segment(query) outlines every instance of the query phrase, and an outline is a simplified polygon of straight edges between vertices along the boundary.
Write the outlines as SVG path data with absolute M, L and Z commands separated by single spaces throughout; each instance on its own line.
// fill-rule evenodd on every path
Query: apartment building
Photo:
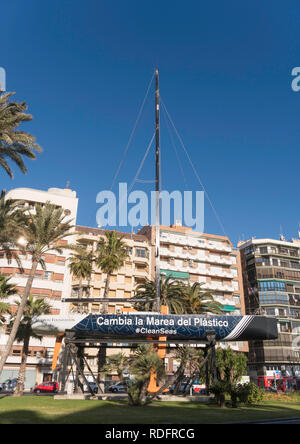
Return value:
M 71 284 L 71 277 L 67 261 L 69 251 L 65 249 L 61 255 L 53 251 L 45 255 L 44 259 L 46 266 L 46 272 L 39 265 L 34 278 L 31 294 L 39 298 L 43 298 L 52 306 L 51 315 L 63 316 L 67 313 L 66 306 L 61 300 L 68 295 Z M 63 208 L 67 219 L 73 219 L 75 226 L 76 221 L 78 202 L 75 191 L 68 189 L 51 188 L 46 191 L 26 188 L 11 189 L 7 194 L 7 199 L 22 200 L 31 206 L 33 212 L 37 202 L 42 204 L 49 201 L 58 207 Z M 51 378 L 51 364 L 55 341 L 55 337 L 45 336 L 42 341 L 33 338 L 30 343 L 30 353 L 26 377 L 26 388 L 31 388 L 37 383 Z M 15 284 L 20 296 L 23 293 L 31 267 L 31 258 L 29 254 L 23 256 L 19 250 L 19 255 L 24 271 L 20 270 L 15 259 L 8 263 L 4 252 L 0 250 L 0 274 L 11 277 L 11 282 Z M 1 376 L 1 382 L 6 379 L 16 377 L 19 368 L 22 345 L 16 342 L 7 361 L 5 368 Z M 5 327 L 0 332 L 0 352 L 7 342 Z M 16 301 L 18 297 L 12 296 L 5 302 L 9 302 L 13 311 L 17 310 Z M 71 236 L 64 241 L 66 244 L 74 241 Z
M 123 265 L 118 271 L 111 276 L 110 281 L 110 285 L 108 297 L 117 300 L 117 302 L 109 302 L 108 307 L 108 313 L 120 313 L 128 309 L 132 308 L 132 304 L 125 301 L 134 296 L 135 287 L 146 278 L 151 279 L 151 265 L 152 257 L 151 250 L 148 238 L 143 235 L 118 232 L 127 246 L 128 256 Z M 66 300 L 68 307 L 69 314 L 75 313 L 79 311 L 89 313 L 101 313 L 103 306 L 100 299 L 103 298 L 106 280 L 106 274 L 94 266 L 90 280 L 82 280 L 83 292 L 83 298 L 86 298 L 86 302 L 78 304 L 76 301 L 79 295 L 80 282 L 74 277 L 73 278 L 69 296 Z M 76 228 L 76 241 L 86 246 L 89 251 L 96 251 L 98 241 L 105 236 L 105 230 L 101 229 L 78 226 Z
M 168 227 L 160 226 L 160 263 L 162 276 L 171 276 L 176 279 L 181 279 L 191 283 L 198 282 L 203 285 L 203 290 L 211 290 L 215 300 L 220 302 L 223 306 L 224 314 L 236 315 L 245 314 L 240 256 L 239 252 L 233 248 L 233 246 L 228 237 L 195 232 L 191 228 L 182 226 L 178 223 Z M 147 236 L 151 243 L 153 250 L 155 243 L 155 227 L 146 226 L 138 232 Z M 246 343 L 235 343 L 231 345 L 233 349 L 244 351 L 248 350 Z M 153 260 L 152 265 L 153 273 L 155 264 Z
M 267 239 L 252 239 L 245 242 L 240 242 L 238 246 L 241 253 L 246 312 L 250 314 L 263 314 L 277 317 L 278 323 L 279 339 L 274 341 L 258 341 L 249 343 L 249 356 L 250 374 L 255 379 L 265 376 L 271 376 L 275 374 L 279 377 L 300 377 L 300 353 L 299 349 L 300 343 L 300 239 L 293 239 L 288 242 L 281 236 L 281 240 Z

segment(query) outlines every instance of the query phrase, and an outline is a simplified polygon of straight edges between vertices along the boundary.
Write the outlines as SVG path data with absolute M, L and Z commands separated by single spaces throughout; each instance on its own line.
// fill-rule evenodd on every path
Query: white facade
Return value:
M 39 264 L 33 283 L 31 293 L 37 297 L 42 297 L 51 305 L 54 316 L 66 316 L 68 311 L 66 305 L 61 301 L 69 295 L 71 284 L 71 276 L 67 260 L 70 253 L 69 249 L 64 249 L 62 255 L 52 250 L 45 255 L 46 272 L 44 272 Z M 66 220 L 71 220 L 75 231 L 78 203 L 78 199 L 75 191 L 68 189 L 51 188 L 46 191 L 27 188 L 18 188 L 7 192 L 6 199 L 21 200 L 26 202 L 32 206 L 32 211 L 34 211 L 34 205 L 38 203 L 44 204 L 48 201 L 52 204 L 64 209 Z M 20 256 L 20 257 L 25 274 L 19 270 L 17 262 L 13 259 L 9 264 L 3 253 L 0 254 L 0 272 L 6 276 L 11 276 L 11 283 L 16 285 L 21 295 L 27 281 L 27 275 L 31 267 L 31 259 L 30 255 Z M 29 346 L 36 348 L 37 352 L 36 357 L 30 356 L 28 362 L 29 366 L 47 366 L 51 365 L 51 359 L 55 342 L 55 336 L 50 337 L 44 337 L 42 341 L 32 340 Z M 12 355 L 8 359 L 6 367 L 14 364 L 16 365 L 20 363 L 20 357 Z M 7 341 L 7 336 L 0 329 L 0 351 Z M 47 350 L 47 358 L 42 359 L 37 349 L 41 349 Z M 15 295 L 6 300 L 13 306 L 18 298 Z M 74 236 L 68 236 L 65 240 L 69 243 L 74 243 Z M 15 343 L 14 346 L 18 347 L 21 344 Z M 6 374 L 10 375 L 7 369 Z

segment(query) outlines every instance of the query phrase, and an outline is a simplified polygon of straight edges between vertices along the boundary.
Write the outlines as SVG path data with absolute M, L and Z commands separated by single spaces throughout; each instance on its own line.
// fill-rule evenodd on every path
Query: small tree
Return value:
M 203 361 L 203 351 L 196 348 L 183 345 L 185 346 L 177 346 L 174 354 L 174 358 L 180 362 L 179 366 L 176 372 L 177 376 L 174 383 L 174 394 L 179 393 L 181 385 L 185 379 L 185 375 L 186 371 L 189 371 L 189 376 L 186 382 L 185 391 L 186 393 L 189 387 L 193 381 L 195 377 L 200 376 L 201 368 Z
M 106 373 L 117 373 L 119 378 L 122 382 L 128 394 L 128 401 L 130 406 L 142 406 L 148 403 L 147 395 L 148 395 L 147 389 L 149 385 L 151 376 L 154 372 L 156 374 L 159 381 L 165 374 L 164 364 L 151 345 L 143 345 L 138 347 L 130 357 L 126 357 L 124 354 L 120 353 L 107 357 L 106 364 L 102 367 L 102 371 Z M 125 372 L 131 375 L 132 379 L 128 381 L 128 380 L 124 375 Z
M 39 335 L 33 331 L 32 326 L 38 316 L 51 313 L 51 306 L 41 298 L 35 300 L 34 296 L 30 295 L 27 301 L 22 320 L 20 324 L 17 332 L 16 339 L 19 342 L 23 342 L 23 346 L 22 350 L 21 361 L 17 382 L 17 386 L 15 391 L 14 396 L 22 396 L 24 391 L 25 377 L 27 359 L 29 354 L 29 347 L 30 339 L 33 338 L 41 340 L 43 335 Z M 19 300 L 16 305 L 20 305 Z M 12 319 L 11 325 L 13 325 L 13 321 Z
M 97 245 L 95 260 L 96 266 L 101 269 L 103 273 L 107 274 L 104 294 L 104 298 L 108 298 L 110 281 L 111 275 L 115 272 L 120 269 L 128 255 L 127 251 L 127 247 L 123 240 L 123 236 L 118 235 L 117 231 L 107 231 L 104 238 L 100 239 Z M 104 313 L 107 313 L 108 309 L 108 304 L 104 302 Z
M 35 212 L 29 212 L 26 216 L 26 220 L 22 226 L 22 233 L 24 237 L 24 244 L 22 248 L 24 252 L 31 254 L 32 261 L 32 265 L 17 313 L 6 345 L 0 361 L 0 376 L 3 368 L 8 357 L 17 333 L 32 286 L 34 277 L 39 263 L 44 270 L 46 268 L 43 255 L 49 251 L 55 251 L 62 255 L 63 250 L 61 242 L 65 242 L 65 238 L 73 234 L 71 231 L 72 227 L 70 220 L 65 220 L 64 210 L 53 205 L 49 201 L 44 204 L 37 204 L 35 208 Z
M 149 385 L 152 373 L 155 373 L 158 381 L 164 376 L 165 372 L 164 364 L 162 359 L 160 359 L 157 353 L 151 345 L 142 345 L 136 349 L 130 367 L 130 372 L 133 376 L 134 381 L 129 386 L 127 390 L 129 401 L 129 405 L 134 406 L 144 406 L 147 402 L 147 389 Z
M 86 247 L 80 244 L 76 245 L 70 246 L 71 250 L 73 251 L 68 260 L 69 262 L 69 267 L 72 274 L 75 278 L 79 279 L 79 287 L 78 298 L 82 298 L 83 294 L 83 290 L 82 279 L 90 279 L 92 274 L 93 268 L 94 255 L 92 251 L 88 251 Z
M 126 354 L 120 353 L 116 353 L 118 354 L 114 354 L 107 357 L 105 365 L 102 368 L 102 372 L 111 374 L 116 372 L 125 389 L 127 389 L 127 382 L 126 384 L 127 379 L 124 375 L 125 372 L 128 372 L 130 365 L 130 358 L 125 355 Z
M 218 383 L 212 385 L 212 392 L 219 393 L 217 398 L 221 406 L 225 403 L 225 393 L 228 393 L 231 397 L 232 406 L 235 407 L 237 406 L 237 386 L 240 379 L 246 373 L 247 369 L 247 358 L 245 354 L 241 353 L 235 352 L 230 347 L 224 348 L 226 349 L 218 348 L 216 351 L 216 365 L 217 369 Z

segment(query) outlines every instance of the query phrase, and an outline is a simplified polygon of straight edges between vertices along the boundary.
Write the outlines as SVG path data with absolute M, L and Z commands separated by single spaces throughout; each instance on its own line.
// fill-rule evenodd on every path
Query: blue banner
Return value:
M 153 337 L 166 336 L 171 339 L 198 340 L 204 340 L 208 331 L 215 331 L 216 335 L 216 340 L 223 341 L 234 341 L 275 339 L 278 337 L 277 322 L 275 318 L 260 316 L 219 316 L 183 315 L 165 315 L 154 313 L 132 313 L 134 314 L 112 315 L 89 315 L 74 326 L 72 330 L 76 331 L 78 334 L 97 335 L 100 337 L 118 337 L 122 338 L 143 337 Z

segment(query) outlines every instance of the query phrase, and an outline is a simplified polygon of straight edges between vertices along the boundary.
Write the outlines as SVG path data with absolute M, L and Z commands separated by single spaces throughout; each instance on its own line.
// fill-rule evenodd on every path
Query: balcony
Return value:
M 169 233 L 161 233 L 160 238 L 161 242 L 165 242 L 177 245 L 188 246 L 205 249 L 218 251 L 223 252 L 232 252 L 233 248 L 229 245 L 223 245 L 223 244 L 204 239 L 194 238 L 190 236 L 184 236 L 176 235 Z
M 295 280 L 300 282 L 300 270 L 296 271 L 288 270 L 284 268 L 264 267 L 258 267 L 257 270 L 257 278 L 260 279 L 278 279 L 295 281 Z

